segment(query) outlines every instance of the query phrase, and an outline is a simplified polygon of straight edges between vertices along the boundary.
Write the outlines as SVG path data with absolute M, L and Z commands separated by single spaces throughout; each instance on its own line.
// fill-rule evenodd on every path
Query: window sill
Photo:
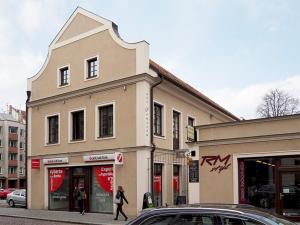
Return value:
M 94 80 L 95 79 L 99 78 L 99 75 L 92 77 L 85 77 L 84 81 Z
M 158 135 L 154 134 L 154 137 L 160 139 L 164 139 L 165 141 L 166 137 L 167 136 Z
M 45 146 L 46 147 L 59 145 L 61 143 L 57 142 L 59 143 L 45 143 L 44 147 Z
M 70 86 L 70 82 L 69 84 L 62 85 L 58 85 L 58 88 L 62 88 Z
M 68 144 L 69 143 L 71 144 L 76 143 L 81 143 L 87 141 L 84 139 L 79 139 L 77 140 L 69 140 Z
M 113 136 L 110 136 L 106 137 L 96 137 L 96 141 L 97 140 L 101 141 L 99 140 L 105 140 L 114 139 L 117 137 Z

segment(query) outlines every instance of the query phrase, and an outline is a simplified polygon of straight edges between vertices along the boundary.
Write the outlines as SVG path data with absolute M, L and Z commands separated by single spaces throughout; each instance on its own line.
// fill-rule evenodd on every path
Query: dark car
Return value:
M 0 192 L 0 199 L 6 199 L 8 194 L 15 190 L 16 189 L 9 188 L 7 189 L 1 189 Z
M 273 215 L 249 205 L 239 205 L 217 204 L 203 204 L 201 205 L 192 205 L 172 207 L 164 208 L 152 209 L 148 209 L 142 212 L 140 216 L 133 220 L 126 224 L 128 225 L 295 225 L 295 223 L 289 221 L 281 217 Z

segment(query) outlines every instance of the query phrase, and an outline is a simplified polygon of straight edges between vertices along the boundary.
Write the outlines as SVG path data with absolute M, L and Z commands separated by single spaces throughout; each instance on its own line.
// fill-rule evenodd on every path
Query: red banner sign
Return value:
M 112 193 L 113 191 L 113 166 L 111 165 L 105 165 L 101 166 L 96 166 L 94 170 L 96 172 L 94 172 L 99 186 L 105 190 L 107 192 Z
M 49 169 L 49 172 L 50 192 L 54 192 L 60 188 L 63 182 L 65 175 L 65 170 L 62 168 L 58 169 L 54 168 L 56 169 Z
M 157 193 L 161 193 L 161 183 L 162 179 L 161 176 L 154 176 L 154 192 Z
M 34 169 L 40 169 L 40 159 L 32 159 L 31 162 L 31 168 Z

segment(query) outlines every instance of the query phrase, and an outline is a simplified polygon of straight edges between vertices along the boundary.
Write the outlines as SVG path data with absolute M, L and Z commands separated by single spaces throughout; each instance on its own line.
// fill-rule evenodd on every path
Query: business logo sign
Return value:
M 210 172 L 216 172 L 220 173 L 224 170 L 226 170 L 231 166 L 231 162 L 230 164 L 229 161 L 231 157 L 229 154 L 222 158 L 220 155 L 212 156 L 202 156 L 202 160 L 201 165 L 202 166 L 206 164 L 207 166 L 211 167 Z
M 123 153 L 116 152 L 115 155 L 115 164 L 118 165 L 123 165 L 124 163 L 124 158 Z
M 40 159 L 32 159 L 31 162 L 31 168 L 34 169 L 40 169 Z
M 107 154 L 91 155 L 83 156 L 83 160 L 86 162 L 90 162 L 107 161 L 114 161 L 116 165 L 123 165 L 124 161 L 124 157 L 122 153 L 116 152 L 114 153 Z
M 43 163 L 44 165 L 59 164 L 65 164 L 69 163 L 69 161 L 68 157 L 63 157 L 65 158 L 57 158 L 43 159 Z

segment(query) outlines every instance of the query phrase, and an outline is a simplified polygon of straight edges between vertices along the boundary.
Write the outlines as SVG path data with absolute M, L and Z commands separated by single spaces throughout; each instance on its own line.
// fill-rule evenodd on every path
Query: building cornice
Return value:
M 270 135 L 255 136 L 247 137 L 232 138 L 226 139 L 220 139 L 204 141 L 192 142 L 187 142 L 188 145 L 198 145 L 199 147 L 223 145 L 235 144 L 239 144 L 252 143 L 259 142 L 278 141 L 296 139 L 300 139 L 300 131 L 295 133 L 276 134 Z
M 92 95 L 92 94 L 113 89 L 124 86 L 125 85 L 129 85 L 134 84 L 141 81 L 146 81 L 150 83 L 151 83 L 155 82 L 154 78 L 151 76 L 147 74 L 141 74 L 133 76 L 101 84 L 69 92 L 40 99 L 28 102 L 28 107 L 33 107 L 40 106 L 53 103 L 67 100 L 75 97 L 79 97 L 87 95 Z

